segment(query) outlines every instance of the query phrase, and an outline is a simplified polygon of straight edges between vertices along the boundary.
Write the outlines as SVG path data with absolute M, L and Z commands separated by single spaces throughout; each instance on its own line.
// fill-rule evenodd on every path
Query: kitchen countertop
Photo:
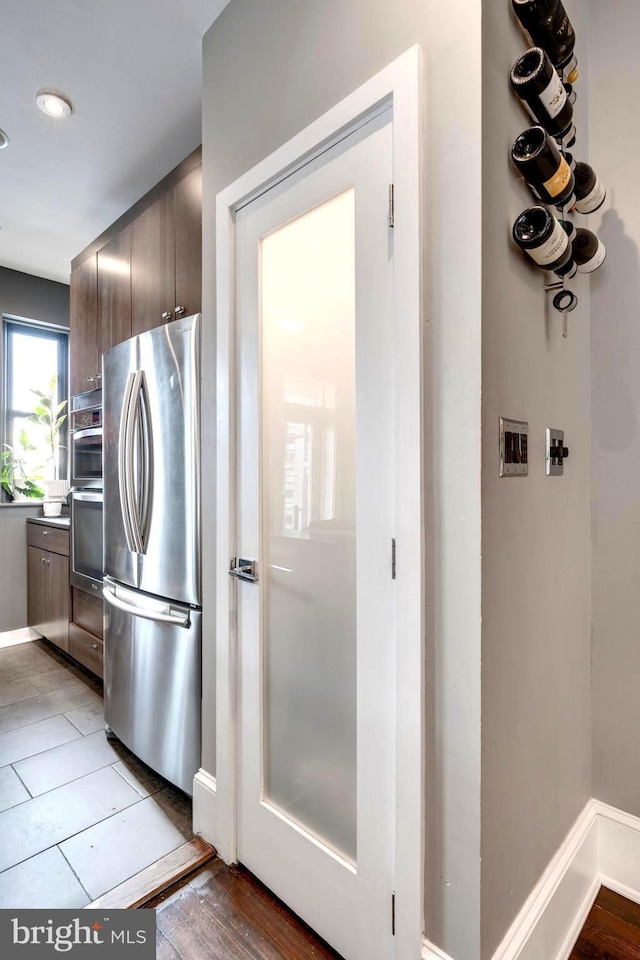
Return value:
M 27 522 L 39 524 L 48 526 L 59 527 L 68 529 L 70 525 L 70 516 L 50 517 L 40 516 L 42 517 L 33 517 L 27 518 Z

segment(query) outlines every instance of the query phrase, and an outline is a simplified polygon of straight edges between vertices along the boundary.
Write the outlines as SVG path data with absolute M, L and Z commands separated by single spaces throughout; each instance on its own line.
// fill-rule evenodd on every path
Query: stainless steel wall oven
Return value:
M 72 490 L 71 505 L 71 585 L 98 596 L 102 596 L 103 564 L 103 495 L 101 489 L 77 489 Z
M 71 403 L 71 487 L 102 487 L 102 441 L 103 437 L 102 420 L 102 389 L 97 389 L 72 398 Z

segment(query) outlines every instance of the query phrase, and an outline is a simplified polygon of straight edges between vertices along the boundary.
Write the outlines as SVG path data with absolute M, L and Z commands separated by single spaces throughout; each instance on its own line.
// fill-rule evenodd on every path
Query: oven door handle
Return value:
M 95 437 L 101 437 L 103 433 L 102 426 L 94 426 L 96 427 L 83 428 L 78 430 L 74 430 L 72 434 L 74 441 Z

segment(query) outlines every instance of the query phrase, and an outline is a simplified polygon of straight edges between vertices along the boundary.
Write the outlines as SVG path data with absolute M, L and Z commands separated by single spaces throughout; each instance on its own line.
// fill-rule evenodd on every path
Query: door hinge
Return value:
M 389 207 L 388 224 L 390 228 L 394 228 L 394 216 L 395 212 L 394 195 L 394 184 L 389 184 Z
M 394 537 L 391 541 L 391 569 L 392 579 L 396 580 L 396 541 Z
M 391 916 L 392 936 L 395 936 L 395 892 L 393 892 L 391 899 Z

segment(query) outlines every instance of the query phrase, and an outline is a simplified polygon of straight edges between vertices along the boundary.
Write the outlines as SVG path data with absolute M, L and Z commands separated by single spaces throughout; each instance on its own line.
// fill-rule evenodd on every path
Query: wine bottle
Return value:
M 533 261 L 542 269 L 552 271 L 561 276 L 571 277 L 577 272 L 572 253 L 572 246 L 568 236 L 561 224 L 547 209 L 541 206 L 533 206 L 520 213 L 513 226 L 513 237 L 517 245 L 526 252 Z
M 575 192 L 576 198 L 575 209 L 580 213 L 585 215 L 593 212 L 601 207 L 606 197 L 606 189 L 591 166 L 586 163 L 578 161 L 575 166 L 574 174 L 575 180 Z
M 537 121 L 555 138 L 564 142 L 567 146 L 571 146 L 576 132 L 572 122 L 573 109 L 568 100 L 564 86 L 545 51 L 537 46 L 525 52 L 513 65 L 511 71 L 511 85 L 516 94 L 527 106 Z
M 567 161 L 561 154 L 553 139 L 549 137 L 544 128 L 538 125 L 529 128 L 521 133 L 513 143 L 511 153 L 515 165 L 540 201 L 560 207 L 567 205 L 572 206 L 575 201 L 574 188 L 575 183 L 573 173 Z
M 565 82 L 563 85 L 567 95 L 567 99 L 572 108 L 576 101 L 576 93 L 572 85 L 572 84 Z
M 606 257 L 606 247 L 593 232 L 585 228 L 575 226 L 570 220 L 559 220 L 570 240 L 572 246 L 573 258 L 577 266 L 577 272 L 584 274 L 592 273 L 601 266 Z
M 558 71 L 563 73 L 569 83 L 574 83 L 578 76 L 577 61 L 574 53 L 575 35 L 573 27 L 561 0 L 512 0 L 512 4 L 517 17 L 530 36 L 534 44 L 546 50 L 551 61 Z

